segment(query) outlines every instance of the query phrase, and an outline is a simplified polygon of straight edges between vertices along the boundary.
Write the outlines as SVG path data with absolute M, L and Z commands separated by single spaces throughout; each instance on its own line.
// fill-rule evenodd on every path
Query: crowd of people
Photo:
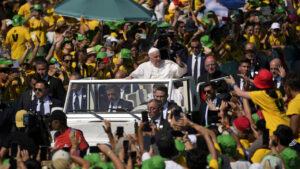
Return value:
M 218 11 L 210 10 L 211 6 L 207 5 L 208 0 L 134 0 L 153 14 L 150 22 L 101 21 L 63 16 L 54 13 L 54 6 L 64 0 L 1 0 L 0 9 L 0 144 L 0 168 L 10 168 L 31 169 L 40 168 L 63 169 L 75 168 L 112 169 L 134 168 L 151 169 L 179 169 L 183 168 L 196 169 L 208 168 L 217 169 L 300 169 L 300 62 L 300 0 L 245 0 L 245 5 L 237 9 L 228 8 L 228 15 L 219 15 Z M 68 126 L 66 114 L 63 109 L 70 80 L 79 80 L 84 78 L 103 79 L 161 79 L 179 78 L 190 75 L 195 85 L 201 84 L 199 95 L 201 99 L 199 111 L 183 113 L 182 108 L 168 96 L 168 88 L 163 85 L 153 86 L 153 93 L 147 103 L 147 109 L 142 112 L 142 120 L 135 127 L 135 134 L 126 134 L 121 127 L 112 132 L 110 121 L 104 120 L 103 129 L 109 139 L 108 144 L 89 145 L 82 131 Z M 129 111 L 134 108 L 132 103 L 124 99 L 125 85 L 107 86 L 99 100 L 107 100 L 107 105 L 97 105 L 105 111 L 113 113 L 120 109 Z M 73 84 L 67 107 L 71 112 L 87 108 L 86 89 Z M 57 131 L 51 137 L 49 129 Z M 210 0 L 218 4 L 222 2 L 217 0 Z

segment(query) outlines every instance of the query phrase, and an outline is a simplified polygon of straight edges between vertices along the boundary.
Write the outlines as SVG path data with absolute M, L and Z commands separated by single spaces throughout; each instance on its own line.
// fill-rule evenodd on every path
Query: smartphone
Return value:
M 135 164 L 136 162 L 136 154 L 137 156 L 136 151 L 131 151 L 130 154 L 129 154 L 132 160 L 132 163 Z
M 128 152 L 129 146 L 129 141 L 128 140 L 124 140 L 123 142 L 123 146 L 125 154 Z
M 139 36 L 140 34 L 140 39 L 146 39 L 147 37 L 147 35 L 145 34 L 140 33 Z
M 23 122 L 24 126 L 28 126 L 29 124 L 29 117 L 30 119 L 29 114 L 24 114 L 23 117 Z
M 124 127 L 122 126 L 118 126 L 117 129 L 116 135 L 120 138 L 123 137 Z
M 89 148 L 89 152 L 92 153 L 99 153 L 102 151 L 96 146 L 90 146 Z
M 70 152 L 70 147 L 63 147 L 62 149 L 67 152 Z
M 265 129 L 263 132 L 263 144 L 265 147 L 269 147 L 269 129 Z
M 142 122 L 149 122 L 148 116 L 148 112 L 146 111 L 142 111 Z
M 40 149 L 40 157 L 42 161 L 46 161 L 47 159 L 47 155 L 49 151 L 49 150 L 48 146 L 41 146 Z
M 178 106 L 177 105 L 174 111 L 174 117 L 177 122 L 181 117 L 180 114 L 182 111 L 180 107 Z
M 11 157 L 16 157 L 17 156 L 18 148 L 18 144 L 16 143 L 12 143 L 11 146 Z

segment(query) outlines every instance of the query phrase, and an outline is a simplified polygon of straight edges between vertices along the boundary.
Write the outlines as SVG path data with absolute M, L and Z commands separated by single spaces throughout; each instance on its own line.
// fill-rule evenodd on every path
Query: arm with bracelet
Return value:
M 249 92 L 241 90 L 237 85 L 235 82 L 234 78 L 230 75 L 230 78 L 226 78 L 224 79 L 227 84 L 231 86 L 238 96 L 243 98 L 250 99 Z

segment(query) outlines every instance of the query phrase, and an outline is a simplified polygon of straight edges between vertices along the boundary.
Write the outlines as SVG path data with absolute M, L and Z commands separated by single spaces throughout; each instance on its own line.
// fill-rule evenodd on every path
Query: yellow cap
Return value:
M 16 126 L 16 127 L 20 128 L 21 127 L 25 127 L 23 122 L 23 118 L 24 114 L 25 114 L 29 113 L 25 110 L 19 110 L 16 114 L 15 118 Z
M 296 26 L 296 30 L 299 31 L 300 31 L 300 26 Z

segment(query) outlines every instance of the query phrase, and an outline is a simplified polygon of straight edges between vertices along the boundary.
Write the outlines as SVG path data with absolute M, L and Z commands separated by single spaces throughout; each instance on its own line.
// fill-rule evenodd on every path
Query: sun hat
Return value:
M 142 162 L 142 169 L 165 169 L 166 166 L 164 160 L 161 156 L 155 155 L 157 156 L 154 156 L 151 158 Z
M 87 48 L 87 55 L 97 54 L 95 53 L 97 53 L 92 46 L 91 48 Z
M 274 29 L 272 30 L 276 29 L 280 29 L 280 24 L 278 22 L 274 22 L 274 24 L 273 22 L 270 29 Z
M 280 155 L 282 158 L 284 162 L 285 166 L 286 169 L 298 169 L 300 165 L 300 159 L 299 159 L 296 151 L 288 147 L 289 148 L 285 148 L 280 154 Z
M 214 41 L 207 35 L 202 36 L 200 39 L 200 43 L 201 41 L 202 45 L 208 48 L 210 48 L 214 45 Z
M 42 7 L 40 4 L 38 4 L 34 5 L 31 9 L 31 11 L 42 11 L 43 8 Z
M 226 134 L 222 135 L 220 135 L 217 137 L 217 141 L 221 148 L 223 154 L 225 154 L 232 158 L 234 158 L 236 155 L 236 149 L 237 145 L 235 140 L 233 136 Z
M 19 15 L 14 15 L 12 19 L 12 25 L 15 26 L 19 26 L 23 25 L 24 21 L 25 23 L 25 18 L 23 16 Z
M 243 132 L 244 132 L 250 129 L 250 123 L 247 117 L 241 116 L 231 122 L 234 124 L 237 129 Z
M 16 113 L 15 118 L 16 127 L 20 128 L 21 127 L 25 127 L 23 121 L 25 113 L 26 114 L 27 114 L 29 113 L 25 110 L 20 110 Z
M 263 69 L 259 71 L 257 76 L 255 76 L 254 80 L 254 84 L 257 88 L 264 89 L 273 88 L 273 82 L 272 78 L 273 78 L 272 74 L 269 70 L 265 69 Z
M 70 161 L 68 160 L 62 159 L 58 159 L 56 160 L 51 162 L 51 166 L 48 168 L 53 169 L 70 169 Z
M 281 169 L 283 168 L 281 162 L 280 158 L 276 157 L 278 156 L 272 155 L 267 155 L 262 159 L 261 163 L 266 169 L 267 167 L 268 166 L 273 169 Z
M 52 154 L 51 160 L 54 161 L 60 159 L 66 160 L 70 160 L 70 154 L 67 152 L 61 149 L 57 149 L 53 151 Z
M 131 59 L 131 51 L 129 49 L 125 48 L 124 47 L 121 51 L 121 58 L 124 59 Z

